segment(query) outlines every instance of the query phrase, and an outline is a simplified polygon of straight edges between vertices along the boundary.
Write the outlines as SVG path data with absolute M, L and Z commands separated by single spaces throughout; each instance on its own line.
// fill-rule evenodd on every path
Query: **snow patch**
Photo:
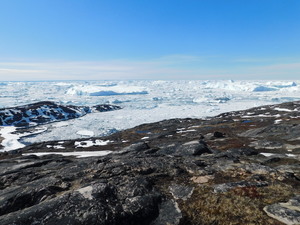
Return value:
M 46 145 L 47 148 L 60 149 L 65 149 L 65 147 L 61 145 Z
M 295 157 L 298 155 L 292 154 L 282 154 L 268 153 L 259 153 L 262 155 L 268 157 L 279 155 L 280 157 L 280 155 L 290 157 Z
M 94 146 L 104 146 L 111 142 L 110 140 L 105 141 L 101 140 L 95 140 L 95 142 L 91 140 L 86 140 L 88 141 L 75 141 L 74 146 L 75 144 L 75 148 L 86 148 Z
M 175 133 L 186 133 L 191 132 L 195 132 L 198 130 L 192 129 L 188 130 L 180 130 Z
M 20 139 L 20 135 L 14 133 L 17 129 L 17 128 L 12 126 L 8 126 L 6 127 L 1 127 L 0 134 L 4 139 L 1 144 L 4 148 L 0 150 L 1 152 L 8 151 L 25 147 L 25 145 L 20 143 L 18 140 Z
M 44 127 L 41 127 L 35 130 L 35 131 L 23 133 L 16 133 L 17 129 L 16 127 L 12 126 L 3 126 L 1 127 L 0 128 L 0 136 L 4 138 L 4 139 L 1 144 L 3 147 L 0 151 L 1 152 L 5 151 L 9 151 L 25 147 L 25 145 L 19 142 L 20 138 L 23 137 L 39 134 L 44 132 L 48 129 Z
M 290 112 L 294 111 L 289 109 L 276 107 L 275 109 L 274 107 L 274 110 L 286 112 Z

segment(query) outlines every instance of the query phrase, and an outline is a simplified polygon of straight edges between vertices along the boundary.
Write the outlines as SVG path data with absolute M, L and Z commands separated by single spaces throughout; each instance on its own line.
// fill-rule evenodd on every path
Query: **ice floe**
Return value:
M 94 136 L 94 132 L 89 130 L 81 130 L 79 131 L 78 131 L 75 133 L 83 136 Z

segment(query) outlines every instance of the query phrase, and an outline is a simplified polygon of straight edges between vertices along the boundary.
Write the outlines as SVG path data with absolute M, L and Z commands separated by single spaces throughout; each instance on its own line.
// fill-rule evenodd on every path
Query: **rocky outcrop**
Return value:
M 176 119 L 141 125 L 137 127 L 116 133 L 106 137 L 64 141 L 59 143 L 64 149 L 54 151 L 91 151 L 112 150 L 111 154 L 99 157 L 78 158 L 69 156 L 51 155 L 39 156 L 21 154 L 50 151 L 47 145 L 55 145 L 59 142 L 51 142 L 35 144 L 11 153 L 3 154 L 0 163 L 0 225 L 17 224 L 147 224 L 151 225 L 168 224 L 297 224 L 299 219 L 299 196 L 300 189 L 299 160 L 299 149 L 284 146 L 298 146 L 300 141 L 297 137 L 297 132 L 292 133 L 300 122 L 300 104 L 296 102 L 277 106 L 268 106 L 224 114 L 206 120 L 192 119 Z M 96 143 L 96 140 L 107 145 L 92 145 L 88 147 L 79 147 L 78 143 L 87 142 Z M 268 146 L 260 144 L 254 146 L 253 143 L 270 142 Z M 271 148 L 275 142 L 281 147 Z M 278 129 L 274 132 L 277 125 Z
M 117 110 L 121 107 L 113 105 L 99 105 L 91 107 L 86 106 L 82 106 L 62 105 L 52 102 L 48 101 L 39 102 L 27 105 L 10 108 L 6 108 L 0 109 L 0 126 L 19 126 L 19 127 L 36 125 L 59 121 L 72 119 L 80 117 L 85 115 L 94 111 L 104 112 L 105 111 Z
M 264 210 L 269 216 L 274 218 L 286 224 L 291 225 L 300 224 L 300 196 L 298 195 L 289 200 L 287 203 L 279 203 L 271 205 L 265 207 Z

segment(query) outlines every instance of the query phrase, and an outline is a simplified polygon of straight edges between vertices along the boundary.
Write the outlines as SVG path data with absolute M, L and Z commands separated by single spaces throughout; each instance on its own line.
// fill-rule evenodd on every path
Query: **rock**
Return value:
M 171 200 L 167 200 L 162 203 L 159 210 L 159 214 L 158 218 L 154 220 L 151 224 L 152 225 L 168 225 L 172 224 L 173 225 L 177 225 L 180 223 L 180 219 L 182 218 L 181 210 L 179 209 L 178 205 L 175 201 Z
M 261 175 L 274 173 L 278 172 L 274 169 L 270 168 L 270 167 L 255 163 L 252 163 L 248 164 L 244 164 L 240 166 L 242 167 L 239 167 L 249 173 L 256 174 L 261 174 Z
M 177 199 L 187 200 L 192 195 L 194 188 L 192 187 L 180 185 L 175 185 L 177 184 L 170 186 L 169 185 L 169 189 L 174 198 Z
M 11 108 L 6 108 L 0 109 L 0 126 L 11 126 L 24 127 L 34 125 L 47 123 L 57 121 L 67 120 L 77 118 L 85 115 L 95 110 L 101 112 L 116 110 L 122 109 L 121 107 L 113 105 L 99 105 L 92 107 L 83 106 L 63 105 L 58 104 L 54 102 L 48 101 L 39 102 L 22 106 L 19 106 Z
M 300 193 L 299 164 L 299 150 L 293 147 L 300 145 L 300 139 L 286 139 L 298 135 L 300 120 L 299 113 L 300 103 L 286 105 L 291 112 L 274 111 L 270 105 L 264 109 L 256 108 L 223 114 L 206 120 L 196 119 L 173 119 L 150 124 L 144 124 L 134 128 L 118 132 L 101 139 L 95 138 L 75 140 L 54 141 L 35 144 L 18 150 L 17 154 L 6 153 L 0 154 L 0 217 L 1 225 L 14 224 L 18 225 L 29 224 L 59 225 L 78 224 L 143 224 L 147 225 L 164 224 L 277 224 L 275 217 L 294 222 L 298 220 L 299 196 L 292 198 L 293 193 Z M 90 147 L 89 151 L 112 150 L 111 154 L 100 157 L 77 158 L 72 156 L 49 155 L 45 156 L 22 156 L 21 153 L 31 153 L 49 151 L 48 145 L 54 146 L 60 144 L 66 148 L 62 151 L 78 151 L 73 143 L 90 141 L 96 144 L 96 140 L 107 142 L 107 145 Z M 283 198 L 292 199 L 287 203 L 279 203 L 265 207 L 267 214 L 276 216 L 269 218 L 260 207 L 268 202 L 280 202 Z M 213 137 L 216 130 L 226 133 L 226 139 Z M 267 149 L 267 147 L 274 147 L 277 142 L 279 146 L 289 146 L 289 149 Z M 272 158 L 266 157 L 260 154 L 265 151 L 277 154 Z M 257 145 L 265 149 L 255 149 L 254 142 L 263 144 Z M 278 124 L 273 123 L 279 116 L 282 121 Z M 39 115 L 38 110 L 32 110 L 32 115 Z M 251 120 L 247 121 L 243 118 L 251 114 Z M 150 137 L 144 142 L 140 140 L 146 135 Z M 65 112 L 71 113 L 72 109 L 64 108 Z M 249 198 L 255 198 L 255 201 L 249 202 Z M 271 116 L 258 116 L 264 113 Z M 294 154 L 278 157 L 287 153 Z M 49 111 L 51 116 L 56 111 Z M 229 215 L 234 208 L 234 215 Z M 240 137 L 241 133 L 248 134 Z M 178 132 L 192 130 L 192 132 Z M 245 206 L 245 210 L 239 209 Z
M 264 210 L 268 215 L 269 216 L 284 223 L 288 225 L 291 225 L 300 224 L 300 196 L 296 196 L 288 201 L 287 203 L 279 203 L 271 205 L 265 207 Z
M 300 180 L 300 172 L 299 161 L 296 163 L 292 164 L 292 163 L 289 165 L 282 165 L 275 167 L 277 171 L 281 172 L 280 173 L 294 177 L 294 175 L 297 180 Z
M 58 192 L 65 190 L 65 187 L 61 186 L 62 182 L 58 179 L 51 177 L 47 178 L 44 178 L 37 181 L 30 182 L 25 185 L 21 188 L 22 187 L 17 187 L 10 189 L 5 189 L 1 191 L 0 196 L 0 215 L 8 214 L 8 213 L 20 210 L 40 203 L 44 201 L 48 198 L 50 198 Z
M 224 152 L 219 152 L 221 153 L 217 154 L 217 157 L 225 157 L 233 159 L 239 158 L 243 156 L 248 156 L 257 155 L 259 153 L 258 151 L 254 149 L 247 148 L 245 149 L 230 149 Z
M 131 196 L 126 193 L 117 187 L 106 183 L 95 183 L 90 185 L 64 194 L 59 196 L 24 209 L 20 212 L 10 213 L 1 217 L 1 225 L 15 224 L 148 224 L 158 216 L 158 207 L 160 200 L 160 196 L 154 192 L 148 192 L 145 194 L 133 191 Z M 139 186 L 131 186 L 131 190 L 135 190 L 135 187 L 139 189 Z M 26 204 L 25 198 L 23 202 L 23 204 Z
M 296 210 L 300 211 L 300 195 L 298 195 L 294 197 L 291 199 L 290 199 L 288 203 L 281 203 L 281 205 L 287 207 L 287 208 L 291 207 L 289 208 L 294 208 L 294 206 Z
M 231 189 L 239 187 L 261 187 L 268 186 L 268 183 L 263 181 L 259 182 L 239 181 L 241 182 L 235 182 L 220 184 L 214 186 L 214 192 L 217 193 L 226 192 L 230 190 Z
M 202 141 L 193 141 L 182 144 L 181 146 L 177 148 L 175 155 L 182 155 L 180 156 L 189 155 L 200 155 L 206 153 L 207 153 L 211 154 L 212 152 L 208 147 L 206 143 L 205 142 L 201 140 Z
M 209 180 L 213 179 L 213 176 L 208 175 L 204 176 L 195 176 L 190 179 L 195 183 L 199 184 L 203 184 L 209 182 Z
M 130 152 L 138 152 L 143 150 L 147 150 L 150 149 L 149 145 L 147 143 L 143 142 L 138 142 L 126 147 L 121 150 L 115 153 L 118 154 L 122 154 Z
M 171 144 L 166 146 L 161 146 L 161 147 L 157 152 L 158 154 L 165 155 L 174 155 L 176 151 L 179 147 L 181 145 L 175 144 Z
M 109 111 L 118 110 L 122 108 L 119 106 L 114 105 L 102 104 L 103 105 L 98 105 L 91 107 L 100 112 L 105 112 Z
M 215 131 L 213 135 L 215 138 L 224 138 L 224 136 L 225 138 L 224 133 L 216 131 Z

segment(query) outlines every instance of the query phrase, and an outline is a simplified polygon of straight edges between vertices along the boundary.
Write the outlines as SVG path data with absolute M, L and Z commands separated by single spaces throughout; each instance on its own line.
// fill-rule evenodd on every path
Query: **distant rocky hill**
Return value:
M 0 126 L 17 126 L 21 127 L 26 126 L 30 126 L 52 122 L 72 119 L 80 117 L 92 112 L 98 111 L 101 112 L 121 109 L 119 106 L 111 105 L 104 104 L 91 107 L 85 106 L 62 105 L 54 102 L 48 101 L 43 101 L 39 102 L 22 106 L 19 106 L 11 108 L 6 108 L 0 109 Z
M 300 102 L 292 102 L 283 104 L 258 107 L 247 110 L 225 113 L 215 117 L 204 119 L 173 119 L 149 124 L 145 124 L 104 137 L 75 140 L 66 140 L 38 143 L 13 152 L 0 154 L 0 217 L 1 225 L 16 224 L 114 224 L 149 224 L 153 225 L 170 224 L 214 224 L 218 225 L 235 224 L 270 224 L 274 225 L 287 224 L 300 224 Z M 103 151 L 112 150 L 109 155 L 98 157 L 78 158 L 70 156 L 51 155 L 39 156 L 32 155 L 43 152 Z

